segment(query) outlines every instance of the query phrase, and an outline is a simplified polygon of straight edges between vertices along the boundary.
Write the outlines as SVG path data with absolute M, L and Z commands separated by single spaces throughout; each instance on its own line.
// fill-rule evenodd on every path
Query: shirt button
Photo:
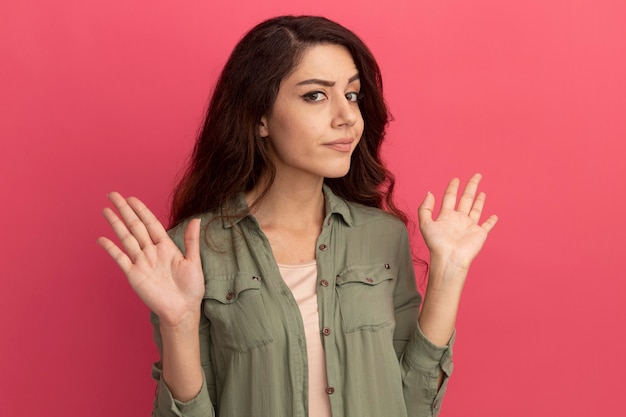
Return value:
M 326 389 L 326 393 L 330 395 L 334 393 L 335 391 L 334 387 L 329 387 Z
M 384 264 L 384 268 L 386 269 L 390 269 L 390 265 L 388 264 Z
M 326 327 L 324 327 L 322 331 L 322 333 L 326 336 L 330 335 L 331 331 L 330 328 Z
M 370 283 L 373 283 L 374 281 L 373 279 L 368 277 L 367 279 L 366 277 L 366 281 Z
M 227 292 L 226 299 L 228 300 L 232 300 L 234 298 L 234 294 L 233 292 L 229 292 L 228 294 Z
M 328 246 L 325 244 L 321 244 L 319 247 L 320 250 L 323 251 L 327 250 Z
M 322 280 L 321 280 L 320 284 L 322 285 L 320 286 L 327 287 L 329 285 L 328 281 L 324 279 Z

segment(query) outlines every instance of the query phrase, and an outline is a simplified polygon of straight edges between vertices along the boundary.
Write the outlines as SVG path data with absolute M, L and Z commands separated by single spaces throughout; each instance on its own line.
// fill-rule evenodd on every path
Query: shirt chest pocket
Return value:
M 261 290 L 261 281 L 260 277 L 240 272 L 234 276 L 222 277 L 207 279 L 205 285 L 205 294 L 203 302 L 203 312 L 211 323 L 212 344 L 225 348 L 242 352 L 248 351 L 254 348 L 271 342 L 269 335 L 268 327 L 265 322 L 265 307 Z
M 375 331 L 395 323 L 394 318 L 393 293 L 395 285 L 395 275 L 389 264 L 376 266 L 350 267 L 336 277 L 336 288 L 344 332 L 365 331 Z

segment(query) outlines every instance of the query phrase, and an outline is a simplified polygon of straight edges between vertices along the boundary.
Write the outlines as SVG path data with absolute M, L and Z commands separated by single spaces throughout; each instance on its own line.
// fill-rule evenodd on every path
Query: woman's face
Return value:
M 342 46 L 331 44 L 322 44 L 309 48 L 304 54 L 302 60 L 292 73 L 282 80 L 276 100 L 269 114 L 263 116 L 259 134 L 270 142 L 270 153 L 277 170 L 277 176 L 287 175 L 293 179 L 304 176 L 337 178 L 346 175 L 350 166 L 350 158 L 363 133 L 364 123 L 359 107 L 360 84 L 358 71 L 348 50 Z

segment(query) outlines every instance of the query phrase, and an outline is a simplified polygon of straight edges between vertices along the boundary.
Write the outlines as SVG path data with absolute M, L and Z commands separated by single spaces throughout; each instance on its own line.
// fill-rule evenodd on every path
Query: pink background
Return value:
M 622 0 L 533 0 L 510 2 L 499 0 L 415 0 L 396 1 L 346 0 L 234 2 L 113 0 L 109 2 L 5 0 L 0 3 L 0 181 L 2 219 L 0 257 L 0 415 L 127 416 L 149 415 L 154 390 L 149 367 L 155 356 L 147 310 L 134 295 L 115 265 L 95 243 L 97 236 L 109 233 L 100 212 L 111 189 L 139 196 L 166 220 L 169 194 L 193 142 L 210 89 L 229 52 L 243 32 L 262 19 L 284 13 L 324 14 L 358 32 L 378 57 L 384 74 L 387 98 L 395 117 L 385 155 L 398 177 L 400 204 L 413 212 L 428 189 L 440 196 L 449 177 L 483 172 L 489 212 L 498 214 L 501 220 L 471 272 L 460 310 L 454 375 L 441 416 L 611 416 L 623 414 L 626 365 L 624 324 L 626 288 L 624 268 L 626 224 L 626 3 Z

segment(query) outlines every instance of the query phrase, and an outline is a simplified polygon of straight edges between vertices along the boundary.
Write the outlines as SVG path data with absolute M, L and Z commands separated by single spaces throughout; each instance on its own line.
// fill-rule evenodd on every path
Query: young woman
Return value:
M 468 269 L 497 220 L 494 215 L 479 225 L 486 195 L 477 192 L 481 175 L 474 175 L 458 198 L 459 179 L 452 180 L 445 192 L 440 213 L 433 219 L 434 196 L 428 193 L 419 209 L 419 225 L 431 255 L 427 290 L 423 300 L 417 291 L 404 215 L 393 205 L 393 178 L 381 161 L 380 150 L 388 120 L 379 68 L 369 50 L 352 32 L 322 17 L 285 16 L 267 20 L 251 30 L 236 46 L 219 79 L 187 171 L 175 192 L 170 233 L 138 199 L 114 193 L 108 195 L 118 214 L 106 207 L 104 214 L 121 243 L 121 248 L 103 236 L 98 241 L 125 273 L 132 287 L 152 312 L 155 337 L 161 357 L 152 370 L 158 385 L 154 416 L 297 416 L 332 417 L 436 416 L 452 369 L 451 352 L 457 308 Z

